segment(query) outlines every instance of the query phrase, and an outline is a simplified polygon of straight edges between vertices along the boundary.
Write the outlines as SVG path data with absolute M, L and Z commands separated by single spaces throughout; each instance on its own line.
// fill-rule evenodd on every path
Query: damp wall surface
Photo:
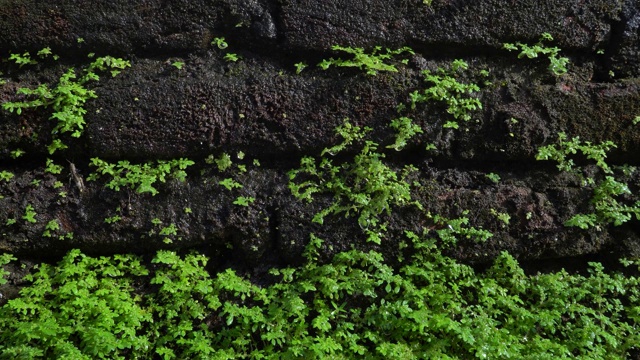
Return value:
M 15 176 L 0 182 L 0 251 L 34 259 L 56 257 L 75 247 L 91 254 L 152 253 L 161 248 L 199 249 L 250 269 L 297 262 L 311 232 L 327 241 L 327 255 L 353 247 L 378 247 L 392 254 L 405 229 L 435 231 L 445 226 L 424 214 L 469 218 L 470 225 L 491 231 L 494 236 L 484 243 L 463 240 L 450 254 L 462 260 L 483 263 L 505 250 L 524 260 L 569 258 L 602 253 L 612 257 L 640 255 L 637 219 L 618 226 L 605 224 L 583 229 L 564 225 L 575 214 L 593 212 L 593 188 L 578 176 L 557 170 L 555 162 L 535 160 L 540 147 L 557 143 L 560 132 L 596 144 L 611 140 L 617 147 L 608 152 L 607 161 L 631 192 L 615 198 L 630 207 L 637 201 L 640 127 L 634 120 L 640 113 L 640 9 L 637 1 L 454 1 L 434 0 L 429 6 L 422 1 L 57 1 L 55 5 L 34 1 L 0 0 L 0 103 L 31 100 L 17 93 L 18 88 L 54 87 L 70 67 L 79 74 L 97 55 L 128 59 L 130 66 L 114 77 L 102 72 L 99 81 L 86 84 L 98 97 L 86 101 L 82 134 L 78 137 L 57 131 L 50 107 L 0 112 L 0 169 Z M 383 218 L 388 224 L 387 238 L 379 245 L 369 243 L 355 219 L 329 215 L 321 227 L 311 219 L 331 202 L 332 194 L 317 194 L 312 204 L 294 199 L 288 187 L 288 171 L 298 167 L 303 156 L 320 157 L 321 151 L 342 141 L 334 130 L 347 119 L 354 125 L 371 127 L 370 138 L 386 156 L 384 162 L 396 171 L 411 163 L 417 170 L 410 175 L 413 196 L 425 209 L 396 208 Z M 473 93 L 483 104 L 455 129 L 444 126 L 452 118 L 443 102 L 431 101 L 401 112 L 422 129 L 401 152 L 386 148 L 394 139 L 389 123 L 400 116 L 398 105 L 409 105 L 412 93 L 428 87 L 423 70 L 450 69 L 454 59 L 464 60 L 470 68 L 455 75 L 461 83 L 477 83 L 481 89 Z M 93 157 L 109 162 L 128 161 L 134 164 L 183 158 L 193 160 L 184 182 L 173 179 L 155 185 L 159 194 L 141 193 L 125 187 L 117 191 L 106 187 L 108 175 L 90 182 Z M 316 65 L 324 59 L 350 58 L 345 52 L 331 50 L 336 45 L 366 50 L 410 48 L 414 51 L 388 60 L 398 71 L 379 71 L 374 77 L 357 68 L 332 66 L 325 70 Z M 536 44 L 544 32 L 555 39 L 543 43 L 570 60 L 567 74 L 551 74 L 547 57 L 518 58 L 518 51 L 504 50 L 503 43 Z M 606 176 L 584 157 L 574 157 L 580 172 L 600 181 Z M 228 154 L 235 165 L 222 172 L 207 158 Z M 27 52 L 38 64 L 19 66 L 10 56 Z M 50 154 L 47 147 L 57 138 L 69 147 Z M 35 53 L 47 47 L 60 57 L 40 59 Z M 243 186 L 229 190 L 219 184 L 229 177 Z M 58 175 L 47 171 L 47 159 L 63 168 Z M 359 151 L 355 148 L 334 161 L 348 162 Z M 247 206 L 233 204 L 241 197 L 255 199 Z M 59 226 L 43 236 L 51 220 Z M 172 226 L 176 233 L 161 235 L 163 229 Z M 215 40 L 224 37 L 227 47 L 217 45 Z M 230 62 L 228 54 L 235 54 L 239 60 Z M 27 208 L 35 212 L 30 222 Z M 300 62 L 308 67 L 297 72 Z

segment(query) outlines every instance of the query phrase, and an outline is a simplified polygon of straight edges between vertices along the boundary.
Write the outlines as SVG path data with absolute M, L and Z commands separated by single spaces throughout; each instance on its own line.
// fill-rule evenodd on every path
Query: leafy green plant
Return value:
M 494 216 L 503 223 L 503 227 L 509 225 L 511 217 L 508 213 L 499 212 L 492 208 L 493 209 L 490 209 L 491 214 Z
M 401 150 L 407 145 L 407 141 L 416 135 L 423 132 L 421 127 L 413 123 L 411 118 L 406 117 L 401 117 L 391 121 L 390 125 L 396 132 L 396 138 L 394 144 L 387 146 L 387 148 L 391 148 L 397 151 Z
M 171 65 L 179 70 L 181 70 L 184 66 L 184 62 L 176 61 L 174 62 L 172 62 Z
M 422 71 L 425 79 L 431 86 L 422 91 L 416 90 L 410 94 L 411 106 L 412 110 L 416 108 L 416 104 L 433 100 L 443 102 L 447 105 L 446 112 L 453 116 L 454 120 L 445 121 L 444 127 L 458 129 L 459 125 L 458 120 L 462 120 L 466 122 L 471 120 L 471 111 L 482 109 L 482 104 L 478 98 L 472 96 L 472 94 L 479 91 L 480 87 L 474 83 L 465 84 L 458 81 L 457 76 L 461 71 L 468 69 L 468 64 L 461 60 L 456 60 L 452 62 L 450 69 L 439 68 L 435 74 L 428 70 Z
M 47 159 L 46 162 L 45 172 L 46 172 L 56 175 L 54 174 L 59 174 L 62 172 L 63 168 L 63 167 L 54 163 L 52 159 Z
M 411 201 L 410 186 L 404 179 L 413 168 L 407 166 L 401 175 L 386 165 L 383 161 L 385 155 L 377 152 L 378 144 L 369 140 L 365 140 L 365 135 L 372 129 L 353 126 L 347 119 L 343 124 L 336 128 L 336 133 L 343 138 L 342 142 L 332 147 L 324 149 L 321 154 L 322 158 L 318 160 L 311 157 L 301 158 L 300 168 L 289 172 L 289 187 L 293 194 L 299 199 L 311 202 L 315 193 L 327 192 L 333 194 L 333 203 L 314 216 L 313 221 L 322 224 L 326 215 L 344 213 L 346 217 L 356 214 L 359 224 L 369 235 L 370 240 L 379 242 L 379 230 L 384 230 L 384 224 L 379 221 L 379 214 L 390 213 L 391 207 L 410 204 L 421 205 Z M 361 151 L 353 158 L 353 162 L 346 162 L 336 166 L 326 155 L 334 156 L 355 144 L 361 144 Z
M 69 147 L 63 143 L 60 139 L 53 139 L 51 144 L 47 146 L 47 148 L 49 152 L 49 154 L 53 154 L 54 153 L 58 150 L 63 150 Z
M 98 158 L 91 158 L 91 165 L 98 169 L 87 178 L 88 181 L 94 181 L 103 175 L 108 175 L 111 179 L 106 183 L 106 187 L 118 191 L 123 187 L 134 189 L 139 193 L 148 192 L 155 196 L 159 191 L 153 186 L 158 181 L 164 183 L 168 175 L 180 181 L 185 181 L 187 175 L 185 169 L 195 163 L 189 159 L 157 160 L 155 166 L 150 163 L 138 164 L 132 164 L 128 161 L 124 160 L 118 162 L 117 164 L 109 163 Z
M 381 52 L 381 47 L 374 47 L 371 53 L 366 53 L 363 48 L 342 47 L 338 45 L 333 45 L 332 50 L 337 51 L 341 51 L 346 53 L 352 55 L 352 59 L 344 60 L 340 58 L 336 59 L 332 58 L 324 60 L 317 65 L 325 71 L 331 66 L 342 67 L 355 67 L 365 71 L 369 75 L 376 75 L 378 71 L 382 71 L 397 72 L 395 65 L 386 63 L 386 61 L 400 54 L 405 53 L 414 54 L 413 50 L 408 47 L 405 47 L 395 50 L 386 49 L 384 53 Z
M 0 255 L 0 285 L 3 285 L 7 283 L 7 281 L 5 277 L 11 273 L 3 268 L 12 261 L 14 261 L 18 259 L 11 254 L 9 253 L 4 253 Z
M 548 33 L 543 33 L 537 43 L 533 45 L 529 45 L 518 42 L 516 44 L 508 43 L 503 44 L 503 48 L 509 51 L 520 51 L 518 58 L 526 57 L 530 59 L 535 58 L 542 54 L 547 56 L 549 61 L 549 71 L 558 76 L 565 74 L 567 71 L 567 67 L 569 63 L 569 59 L 565 57 L 559 57 L 560 49 L 556 47 L 549 47 L 543 44 L 544 41 L 554 41 L 553 37 Z
M 51 119 L 56 121 L 56 125 L 52 131 L 54 142 L 48 147 L 51 155 L 57 150 L 67 148 L 58 137 L 64 133 L 71 133 L 71 137 L 80 137 L 84 129 L 85 121 L 84 116 L 86 112 L 84 106 L 87 101 L 97 96 L 93 90 L 89 90 L 86 86 L 89 82 L 99 80 L 98 71 L 111 71 L 112 76 L 116 76 L 120 71 L 131 66 L 129 62 L 122 59 L 108 56 L 97 58 L 85 68 L 82 75 L 78 77 L 75 69 L 68 69 L 60 78 L 54 88 L 46 84 L 41 84 L 34 89 L 26 88 L 19 88 L 16 93 L 32 99 L 26 101 L 6 102 L 2 104 L 3 109 L 21 114 L 24 109 L 28 109 L 44 107 L 52 110 Z
M 222 153 L 219 158 L 215 158 L 213 155 L 209 155 L 205 160 L 206 164 L 213 164 L 215 163 L 219 171 L 224 171 L 230 168 L 233 164 L 232 160 L 230 155 L 226 153 Z
M 427 214 L 427 217 L 433 220 L 434 222 L 440 229 L 436 230 L 435 232 L 439 241 L 446 246 L 455 245 L 459 239 L 466 239 L 473 240 L 477 242 L 485 242 L 494 235 L 491 232 L 487 230 L 470 226 L 470 221 L 468 216 L 469 211 L 465 210 L 459 218 L 450 219 L 439 215 L 435 215 Z
M 32 59 L 30 53 L 28 52 L 24 52 L 26 53 L 20 54 L 12 53 L 9 58 L 9 60 L 14 61 L 20 68 L 25 65 L 32 65 L 37 64 L 37 61 Z
M 630 220 L 635 215 L 636 219 L 640 219 L 640 201 L 636 201 L 633 205 L 628 205 L 619 201 L 619 197 L 632 194 L 627 184 L 616 179 L 613 170 L 606 162 L 607 152 L 617 146 L 609 140 L 599 144 L 593 144 L 588 141 L 581 141 L 579 137 L 574 137 L 570 141 L 565 133 L 559 133 L 558 145 L 552 144 L 538 148 L 537 160 L 553 160 L 558 163 L 557 168 L 561 171 L 572 173 L 580 178 L 583 186 L 593 187 L 593 197 L 591 201 L 595 212 L 587 214 L 577 214 L 564 223 L 568 226 L 574 226 L 584 229 L 610 224 L 618 226 Z M 592 160 L 604 175 L 604 179 L 599 180 L 594 176 L 587 176 L 570 156 L 579 154 L 588 160 Z
M 239 60 L 240 58 L 237 54 L 233 53 L 227 53 L 226 55 L 225 53 L 224 59 L 229 62 L 235 62 Z
M 234 200 L 233 204 L 241 206 L 248 206 L 255 201 L 255 198 L 254 197 L 250 197 L 240 196 Z
M 499 183 L 501 178 L 500 177 L 498 174 L 492 173 L 487 173 L 489 174 L 485 174 L 485 177 L 494 183 L 497 184 Z
M 243 185 L 231 178 L 227 178 L 223 180 L 218 183 L 223 186 L 228 190 L 232 190 L 234 188 L 243 188 Z
M 4 278 L 8 275 L 11 273 L 5 270 L 4 271 L 4 266 L 12 261 L 18 260 L 11 254 L 7 253 L 3 253 L 0 257 L 0 285 L 3 285 L 7 283 L 7 280 Z
M 35 211 L 35 210 L 31 204 L 27 204 L 25 210 L 25 214 L 21 218 L 30 223 L 35 223 L 38 221 L 34 218 L 37 214 Z
M 116 215 L 111 216 L 104 219 L 104 222 L 108 224 L 112 224 L 120 221 L 122 218 L 121 216 L 116 214 Z
M 296 69 L 296 74 L 300 74 L 308 65 L 306 63 L 302 62 L 299 62 L 295 64 L 294 65 Z
M 164 236 L 163 242 L 169 244 L 167 243 L 172 243 L 173 240 L 169 237 L 172 236 L 177 236 L 177 230 L 178 230 L 175 224 L 172 223 L 167 226 L 162 228 L 159 233 L 159 235 Z
M 26 152 L 21 149 L 17 149 L 12 151 L 11 150 L 10 154 L 13 159 L 18 159 L 16 158 L 20 157 L 25 154 L 25 153 Z
M 53 233 L 59 230 L 60 230 L 60 226 L 59 222 L 55 219 L 53 219 L 48 222 L 45 227 L 45 230 L 42 235 L 45 237 L 53 237 L 54 235 Z
M 214 38 L 214 39 L 211 43 L 212 45 L 216 45 L 219 49 L 223 50 L 227 48 L 228 46 L 228 44 L 226 42 L 224 37 L 220 37 L 218 38 Z
M 9 181 L 14 177 L 14 174 L 8 171 L 4 170 L 0 171 L 0 180 Z

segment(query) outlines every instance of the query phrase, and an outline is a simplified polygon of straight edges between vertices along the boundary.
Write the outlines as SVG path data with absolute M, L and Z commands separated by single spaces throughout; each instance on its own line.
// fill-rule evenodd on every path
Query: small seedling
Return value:
M 539 54 L 547 55 L 548 59 L 550 63 L 548 68 L 554 75 L 559 76 L 565 74 L 567 71 L 567 67 L 569 63 L 569 59 L 565 57 L 559 57 L 560 48 L 554 47 L 548 47 L 542 43 L 545 41 L 552 41 L 555 39 L 548 33 L 543 33 L 537 43 L 533 45 L 529 45 L 518 42 L 517 44 L 507 43 L 503 44 L 503 48 L 509 51 L 520 50 L 518 58 L 526 57 L 530 59 L 537 58 Z
M 38 221 L 34 218 L 37 214 L 31 204 L 27 204 L 26 208 L 25 209 L 25 213 L 22 217 L 22 219 L 23 219 L 30 223 L 35 223 Z
M 184 62 L 177 61 L 170 64 L 179 70 L 181 70 L 183 68 L 184 64 Z
M 485 174 L 485 177 L 491 181 L 496 184 L 498 184 L 500 180 L 500 176 L 498 174 L 492 173 L 487 173 L 489 174 Z
M 4 170 L 0 171 L 0 180 L 9 181 L 14 177 L 14 174 L 8 171 Z
M 113 215 L 115 216 L 105 218 L 104 221 L 104 222 L 108 224 L 112 224 L 117 222 L 121 220 L 122 219 L 121 216 L 117 215 Z
M 255 198 L 251 197 L 249 197 L 239 196 L 233 203 L 233 204 L 241 206 L 248 206 L 255 201 Z
M 296 74 L 300 74 L 308 65 L 307 64 L 303 62 L 300 62 L 295 64 L 296 72 Z
M 229 62 L 235 62 L 239 60 L 240 58 L 237 54 L 233 53 L 227 53 L 226 55 L 225 53 L 224 59 Z
M 227 48 L 228 46 L 228 44 L 226 42 L 224 37 L 219 37 L 221 38 L 214 38 L 214 39 L 211 43 L 212 45 L 216 45 L 219 49 L 223 50 Z
M 234 188 L 241 188 L 244 186 L 243 185 L 231 178 L 227 178 L 223 180 L 218 183 L 223 186 L 228 190 L 232 190 Z
M 204 161 L 208 164 L 213 164 L 215 163 L 219 171 L 223 172 L 231 167 L 233 163 L 229 154 L 225 153 L 222 153 L 218 159 L 214 158 L 213 155 L 209 155 Z
M 25 153 L 26 152 L 21 149 L 18 149 L 11 151 L 10 154 L 13 159 L 17 159 L 18 158 L 25 154 Z
M 156 182 L 165 182 L 168 175 L 180 181 L 184 182 L 187 175 L 185 169 L 195 163 L 191 160 L 182 158 L 171 160 L 157 160 L 155 166 L 150 163 L 138 164 L 132 164 L 127 160 L 119 161 L 117 164 L 109 163 L 98 158 L 91 158 L 91 165 L 97 167 L 97 172 L 92 173 L 87 179 L 89 181 L 97 180 L 101 175 L 108 175 L 112 179 L 106 183 L 106 187 L 118 191 L 123 187 L 134 189 L 139 193 L 148 192 L 155 196 L 159 191 L 153 186 Z
M 407 145 L 407 141 L 416 135 L 423 132 L 421 127 L 413 123 L 411 118 L 405 117 L 401 117 L 391 121 L 390 127 L 396 130 L 396 139 L 394 144 L 387 146 L 389 148 L 399 151 L 403 149 Z
M 53 219 L 48 222 L 45 227 L 45 231 L 43 232 L 43 236 L 46 237 L 53 237 L 52 233 L 60 229 L 60 225 L 57 220 Z
M 63 167 L 54 163 L 52 159 L 47 159 L 46 161 L 46 165 L 45 172 L 47 172 L 53 174 L 60 174 L 62 171 Z

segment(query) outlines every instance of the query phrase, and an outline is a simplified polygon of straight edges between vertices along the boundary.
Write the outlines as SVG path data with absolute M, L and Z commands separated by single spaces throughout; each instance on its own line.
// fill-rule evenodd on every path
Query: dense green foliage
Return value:
M 605 273 L 600 264 L 592 263 L 588 275 L 573 275 L 564 271 L 527 276 L 510 255 L 504 252 L 486 272 L 478 272 L 441 254 L 438 233 L 418 235 L 407 232 L 406 259 L 394 268 L 377 252 L 348 251 L 336 255 L 330 263 L 322 264 L 316 260 L 323 241 L 313 236 L 305 252 L 306 262 L 302 267 L 274 269 L 270 272 L 279 279 L 269 286 L 258 286 L 228 270 L 211 277 L 204 269 L 208 259 L 198 253 L 181 257 L 170 251 L 159 251 L 150 266 L 143 266 L 137 257 L 126 255 L 92 258 L 73 250 L 56 266 L 41 264 L 16 299 L 12 299 L 0 309 L 0 359 L 60 358 L 75 359 L 125 359 L 158 357 L 165 359 L 222 359 L 367 358 L 372 359 L 467 358 L 559 359 L 564 358 L 621 359 L 640 343 L 637 327 L 640 321 L 640 285 L 637 277 Z M 638 261 L 624 263 L 638 267 Z

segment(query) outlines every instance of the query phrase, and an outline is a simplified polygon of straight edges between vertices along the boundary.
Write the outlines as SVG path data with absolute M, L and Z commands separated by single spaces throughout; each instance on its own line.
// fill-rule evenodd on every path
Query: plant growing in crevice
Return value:
M 25 151 L 21 149 L 11 150 L 10 154 L 13 159 L 16 159 L 20 157 L 25 154 Z
M 248 160 L 243 163 L 235 163 L 231 160 L 231 156 L 227 153 L 223 153 L 217 158 L 210 154 L 205 161 L 208 164 L 215 164 L 219 172 L 223 173 L 235 167 L 235 170 L 241 173 L 246 173 Z M 243 184 L 231 177 L 227 177 L 217 183 L 223 186 L 226 190 L 232 191 L 235 189 L 240 189 L 244 188 Z M 246 207 L 255 201 L 255 197 L 241 195 L 236 197 L 232 204 Z M 236 155 L 237 159 L 241 161 L 245 161 L 245 152 L 239 151 Z M 250 163 L 257 167 L 261 165 L 258 159 L 253 159 Z
M 405 117 L 401 117 L 391 121 L 390 126 L 392 128 L 396 131 L 395 143 L 386 147 L 399 151 L 403 149 L 407 144 L 410 139 L 416 135 L 423 132 L 421 127 L 413 123 L 412 119 Z
M 84 129 L 86 109 L 84 107 L 87 101 L 97 97 L 94 91 L 86 87 L 89 82 L 99 80 L 98 71 L 110 71 L 112 76 L 116 76 L 122 70 L 131 65 L 128 61 L 110 56 L 98 57 L 86 67 L 80 75 L 73 68 L 67 70 L 53 87 L 47 84 L 41 84 L 34 89 L 26 88 L 19 88 L 16 94 L 23 95 L 31 100 L 11 102 L 6 102 L 2 104 L 3 109 L 21 114 L 24 109 L 41 108 L 39 107 L 50 108 L 52 112 L 50 119 L 55 120 L 56 124 L 52 131 L 53 141 L 48 147 L 50 154 L 67 147 L 58 137 L 64 133 L 70 133 L 72 137 L 80 137 Z
M 337 51 L 341 51 L 353 56 L 348 60 L 330 58 L 324 60 L 317 65 L 325 71 L 331 66 L 342 67 L 355 67 L 365 71 L 369 75 L 376 75 L 378 71 L 382 71 L 397 72 L 397 68 L 393 64 L 387 63 L 388 60 L 403 53 L 414 54 L 413 50 L 409 47 L 405 47 L 395 50 L 386 49 L 383 54 L 380 46 L 374 47 L 371 53 L 366 53 L 363 48 L 356 48 L 333 45 L 332 50 Z M 406 64 L 407 60 L 401 60 L 402 63 Z
M 178 235 L 178 229 L 176 225 L 172 223 L 169 224 L 169 225 L 162 228 L 159 233 L 160 236 L 164 236 L 163 241 L 165 244 L 169 244 L 173 242 L 172 236 L 173 237 L 174 237 Z M 181 237 L 176 239 L 181 240 Z
M 296 74 L 300 74 L 308 65 L 306 63 L 302 62 L 299 62 L 295 64 L 294 65 L 296 69 Z
M 369 236 L 369 241 L 380 242 L 380 237 L 387 226 L 378 218 L 382 213 L 390 214 L 392 206 L 399 206 L 412 204 L 421 207 L 419 203 L 411 200 L 410 184 L 405 180 L 409 173 L 415 170 L 412 166 L 406 166 L 400 174 L 384 163 L 385 154 L 378 152 L 378 144 L 364 138 L 371 129 L 352 125 L 348 120 L 336 128 L 336 133 L 342 137 L 342 141 L 335 146 L 323 149 L 320 159 L 305 157 L 301 159 L 300 168 L 289 171 L 289 187 L 293 194 L 299 199 L 311 202 L 315 193 L 333 193 L 333 203 L 315 215 L 313 221 L 322 224 L 326 216 L 344 213 L 346 217 L 356 216 L 359 224 Z M 361 146 L 359 153 L 353 157 L 353 161 L 335 165 L 327 155 L 334 156 L 355 145 Z
M 640 201 L 636 201 L 632 206 L 619 201 L 621 196 L 632 195 L 627 184 L 616 179 L 613 169 L 606 162 L 607 152 L 617 146 L 609 140 L 599 144 L 593 144 L 588 141 L 581 141 L 579 137 L 573 137 L 570 141 L 565 133 L 560 133 L 557 145 L 552 144 L 538 148 L 537 160 L 553 160 L 558 163 L 557 168 L 561 171 L 569 172 L 578 176 L 584 186 L 593 187 L 593 197 L 591 201 L 595 211 L 587 214 L 577 214 L 564 223 L 568 226 L 574 226 L 584 229 L 610 224 L 618 226 L 631 220 L 633 216 L 640 220 Z M 594 162 L 598 169 L 604 174 L 604 178 L 599 179 L 594 176 L 589 176 L 569 157 L 578 154 Z
M 4 253 L 0 255 L 0 285 L 3 285 L 7 283 L 6 276 L 11 274 L 10 272 L 5 270 L 4 267 L 6 265 L 13 261 L 17 260 L 17 258 L 11 254 L 9 253 Z
M 7 182 L 11 180 L 14 176 L 14 174 L 8 171 L 4 170 L 0 171 L 0 180 L 6 181 Z
M 211 44 L 216 46 L 218 49 L 223 50 L 228 48 L 228 44 L 225 39 L 224 37 L 216 37 L 211 43 Z M 235 62 L 241 58 L 236 54 L 234 53 L 227 53 L 224 55 L 224 59 L 229 62 Z
M 453 120 L 447 120 L 442 127 L 459 129 L 459 120 L 466 122 L 472 120 L 471 112 L 477 110 L 482 109 L 482 104 L 477 97 L 472 96 L 474 93 L 480 91 L 480 87 L 474 83 L 463 83 L 458 81 L 457 76 L 463 71 L 468 69 L 468 63 L 458 59 L 452 62 L 450 69 L 439 68 L 434 74 L 428 70 L 423 70 L 424 80 L 432 85 L 422 91 L 416 90 L 410 94 L 411 109 L 415 109 L 417 104 L 431 101 L 432 100 L 446 103 L 446 112 L 453 116 Z
M 155 195 L 159 192 L 153 185 L 157 182 L 164 183 L 169 176 L 183 182 L 187 179 L 185 169 L 195 163 L 191 160 L 182 158 L 170 160 L 157 160 L 155 165 L 150 163 L 136 164 L 132 164 L 128 161 L 124 160 L 120 161 L 116 164 L 107 162 L 98 158 L 91 158 L 91 165 L 98 169 L 87 178 L 88 181 L 94 181 L 104 175 L 108 175 L 110 179 L 105 186 L 118 192 L 122 186 L 137 190 L 138 194 L 147 192 Z
M 485 174 L 485 177 L 495 184 L 497 184 L 499 183 L 501 178 L 500 177 L 498 174 L 492 173 L 489 173 Z
M 25 209 L 25 213 L 22 217 L 22 219 L 30 223 L 36 223 L 37 221 L 35 217 L 37 214 L 34 208 L 31 204 L 27 204 Z
M 43 171 L 56 175 L 61 173 L 63 169 L 63 167 L 54 163 L 52 159 L 47 159 L 46 161 L 45 170 Z
M 504 43 L 503 48 L 509 51 L 520 51 L 518 58 L 528 57 L 529 59 L 536 58 L 540 55 L 547 55 L 549 62 L 548 70 L 556 76 L 562 75 L 566 73 L 569 62 L 568 58 L 558 56 L 561 50 L 556 47 L 549 47 L 543 44 L 544 41 L 554 41 L 553 37 L 548 33 L 543 33 L 537 43 L 533 45 L 529 45 L 518 42 L 514 44 L 512 43 Z
M 113 224 L 118 222 L 122 220 L 122 217 L 120 216 L 122 212 L 121 207 L 117 207 L 116 210 L 116 214 L 112 216 L 108 217 L 107 216 L 104 220 L 105 223 L 109 224 Z

